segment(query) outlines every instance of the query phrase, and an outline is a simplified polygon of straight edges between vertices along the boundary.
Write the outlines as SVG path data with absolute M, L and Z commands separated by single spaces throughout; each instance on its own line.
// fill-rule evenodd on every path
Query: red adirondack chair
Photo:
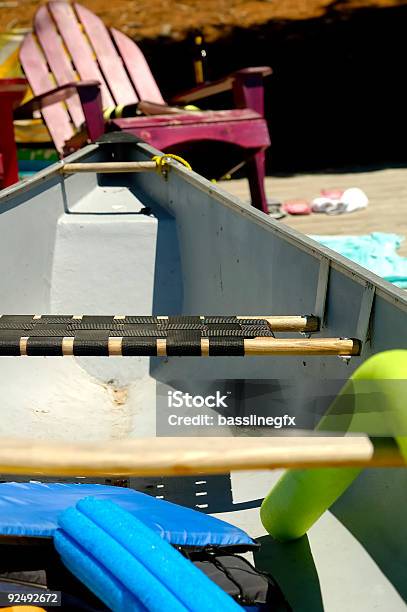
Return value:
M 17 153 L 14 139 L 13 120 L 13 110 L 21 101 L 27 88 L 26 79 L 16 78 L 0 79 L 0 189 L 17 182 L 18 178 Z
M 27 35 L 20 50 L 20 61 L 35 96 L 33 100 L 21 110 L 19 116 L 39 108 L 56 147 L 62 156 L 82 143 L 77 134 L 85 125 L 88 139 L 95 140 L 106 130 L 102 109 L 135 104 L 142 100 L 162 105 L 163 113 L 158 115 L 115 119 L 108 123 L 107 129 L 119 129 L 139 136 L 163 151 L 183 143 L 212 140 L 230 143 L 241 147 L 243 160 L 247 160 L 248 175 L 253 205 L 267 213 L 267 205 L 264 187 L 264 173 L 265 149 L 271 144 L 264 113 L 263 77 L 271 73 L 270 67 L 246 68 L 214 83 L 204 84 L 176 97 L 171 103 L 190 103 L 221 91 L 232 90 L 236 109 L 231 110 L 188 112 L 175 115 L 167 114 L 168 109 L 141 50 L 131 39 L 115 29 L 109 31 L 98 17 L 80 4 L 61 1 L 52 1 L 38 9 L 34 19 L 34 34 Z

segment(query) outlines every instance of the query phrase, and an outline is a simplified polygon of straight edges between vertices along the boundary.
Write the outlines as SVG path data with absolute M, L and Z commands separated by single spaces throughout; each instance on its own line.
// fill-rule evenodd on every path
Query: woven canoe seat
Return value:
M 201 355 L 201 338 L 209 339 L 209 354 L 244 354 L 243 345 L 243 338 L 269 337 L 274 335 L 265 319 L 239 319 L 234 316 L 201 316 L 171 316 L 167 317 L 143 316 L 126 316 L 119 318 L 112 316 L 84 316 L 80 318 L 69 315 L 42 315 L 40 319 L 30 315 L 3 315 L 0 319 L 0 355 L 21 355 L 22 344 L 24 346 L 23 355 L 62 355 L 67 353 L 66 347 L 72 344 L 73 355 L 79 356 L 92 355 L 109 355 L 109 339 L 121 338 L 122 355 L 157 355 L 157 340 L 161 339 L 166 341 L 166 354 L 171 355 Z
M 273 317 L 203 316 L 120 316 L 56 315 L 2 315 L 0 319 L 0 356 L 61 356 L 65 355 L 84 356 L 236 356 L 273 354 L 277 353 L 298 354 L 308 353 L 317 354 L 355 354 L 360 349 L 356 341 L 344 339 L 275 339 L 273 331 L 298 331 L 316 328 L 317 322 L 314 317 Z

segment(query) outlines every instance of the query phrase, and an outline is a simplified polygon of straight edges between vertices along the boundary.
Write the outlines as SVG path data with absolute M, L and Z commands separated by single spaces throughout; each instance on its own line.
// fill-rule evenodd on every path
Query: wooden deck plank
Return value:
M 266 190 L 268 195 L 282 201 L 295 198 L 314 199 L 323 188 L 340 188 L 359 187 L 365 191 L 369 199 L 369 205 L 367 209 L 348 214 L 333 216 L 315 213 L 308 216 L 288 216 L 281 221 L 306 234 L 333 235 L 338 234 L 359 235 L 377 231 L 400 234 L 406 237 L 397 254 L 407 256 L 407 167 L 373 171 L 341 174 L 322 174 L 296 175 L 288 177 L 267 177 L 266 182 Z M 220 183 L 221 187 L 245 201 L 250 199 L 248 185 L 245 179 L 225 181 Z

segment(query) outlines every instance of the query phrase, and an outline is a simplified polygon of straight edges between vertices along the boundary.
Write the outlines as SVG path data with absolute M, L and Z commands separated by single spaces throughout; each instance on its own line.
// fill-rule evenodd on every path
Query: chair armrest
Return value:
M 186 104 L 194 102 L 231 89 L 233 85 L 233 78 L 229 76 L 222 79 L 202 84 L 174 96 L 170 99 L 172 104 Z
M 248 68 L 240 70 L 234 74 L 233 89 L 233 95 L 235 104 L 237 108 L 249 108 L 257 112 L 259 115 L 264 116 L 264 77 L 271 75 L 273 70 L 269 67 L 261 67 L 257 68 Z
M 32 115 L 34 111 L 41 110 L 46 107 L 59 102 L 64 101 L 80 91 L 86 90 L 92 88 L 99 88 L 99 83 L 96 81 L 80 81 L 78 82 L 72 82 L 64 84 L 34 97 L 16 109 L 15 113 L 15 118 L 19 119 L 28 118 Z
M 248 68 L 244 68 L 216 81 L 208 82 L 176 95 L 171 99 L 171 103 L 179 104 L 183 102 L 187 104 L 205 98 L 233 89 L 236 79 L 248 81 L 254 77 L 262 79 L 272 73 L 272 69 L 269 67 L 250 67 Z
M 31 118 L 34 111 L 44 109 L 53 104 L 64 101 L 73 95 L 78 93 L 81 103 L 85 118 L 86 126 L 89 138 L 93 141 L 100 137 L 104 132 L 104 123 L 99 81 L 85 81 L 71 82 L 55 88 L 34 97 L 23 105 L 16 109 L 14 116 L 17 119 Z
M 17 106 L 23 98 L 26 92 L 28 85 L 27 79 L 18 77 L 16 78 L 0 78 L 0 97 L 3 99 L 7 98 L 13 108 Z

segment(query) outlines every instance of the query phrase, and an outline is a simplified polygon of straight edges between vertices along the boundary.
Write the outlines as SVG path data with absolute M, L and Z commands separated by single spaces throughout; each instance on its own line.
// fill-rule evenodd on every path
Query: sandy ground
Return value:
M 407 168 L 388 168 L 376 171 L 333 174 L 299 174 L 288 177 L 266 177 L 266 190 L 269 197 L 273 197 L 282 202 L 288 199 L 299 198 L 311 199 L 317 196 L 322 188 L 334 188 L 345 189 L 351 187 L 360 187 L 368 195 L 369 203 L 368 208 L 349 214 L 331 216 L 324 214 L 313 214 L 306 216 L 286 216 L 282 222 L 306 234 L 325 235 L 359 235 L 374 232 L 384 232 L 407 236 Z M 250 199 L 247 180 L 241 179 L 220 182 L 219 186 L 245 201 Z M 404 239 L 398 252 L 399 256 L 407 256 L 407 240 Z
M 324 17 L 329 20 L 336 16 L 344 15 L 356 9 L 364 8 L 398 6 L 406 4 L 406 0 L 230 0 L 185 0 L 174 2 L 166 0 L 82 0 L 81 3 L 97 13 L 108 25 L 117 27 L 136 39 L 151 39 L 161 36 L 181 40 L 193 29 L 200 28 L 209 42 L 216 40 L 235 28 L 248 28 L 258 26 L 271 21 L 303 20 Z M 26 28 L 30 27 L 35 9 L 42 3 L 37 0 L 0 0 L 0 31 L 15 28 Z

